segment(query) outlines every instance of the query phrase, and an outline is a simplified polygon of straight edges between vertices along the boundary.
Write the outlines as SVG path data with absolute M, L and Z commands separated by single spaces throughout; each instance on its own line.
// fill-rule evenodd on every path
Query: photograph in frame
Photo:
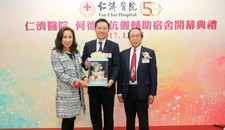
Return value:
M 90 64 L 88 71 L 89 84 L 87 85 L 90 87 L 98 86 L 102 86 L 104 87 L 108 86 L 108 58 L 88 58 L 88 60 Z

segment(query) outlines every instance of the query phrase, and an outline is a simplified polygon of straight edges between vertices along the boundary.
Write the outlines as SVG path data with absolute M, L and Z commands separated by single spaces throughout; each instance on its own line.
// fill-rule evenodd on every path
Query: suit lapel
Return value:
M 96 40 L 91 41 L 94 43 L 90 44 L 91 45 L 90 49 L 91 47 L 91 53 L 96 52 L 97 49 L 96 48 L 97 44 L 96 46 L 97 42 L 96 44 L 97 40 Z
M 131 47 L 127 52 L 125 57 L 126 59 L 125 60 L 127 61 L 125 62 L 129 73 L 130 69 L 130 59 Z
M 139 60 L 138 67 L 137 71 L 139 69 L 142 63 L 143 54 L 142 56 L 142 54 L 144 51 L 143 45 L 141 48 Z
M 107 42 L 110 42 L 106 39 L 103 50 L 103 52 L 110 52 L 106 49 L 110 49 L 110 44 Z

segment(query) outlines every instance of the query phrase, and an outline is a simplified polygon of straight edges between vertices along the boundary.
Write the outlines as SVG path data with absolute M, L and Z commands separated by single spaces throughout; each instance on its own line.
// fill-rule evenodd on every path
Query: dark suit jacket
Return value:
M 120 65 L 119 56 L 119 48 L 118 44 L 114 42 L 107 39 L 104 46 L 103 51 L 103 53 L 111 53 L 112 57 L 110 58 L 108 58 L 108 79 L 111 79 L 115 81 L 113 82 L 116 82 L 118 78 L 119 70 L 119 63 Z M 96 40 L 91 40 L 93 41 L 86 42 L 83 50 L 82 61 L 82 67 L 86 70 L 85 66 L 84 64 L 86 59 L 94 52 L 96 52 Z M 88 93 L 91 94 L 94 90 L 92 89 L 102 89 L 102 91 L 104 91 L 105 96 L 111 96 L 115 94 L 115 83 L 110 87 L 112 88 L 96 87 L 89 87 L 88 89 Z
M 141 48 L 141 52 L 137 70 L 137 83 L 138 99 L 141 100 L 147 99 L 149 96 L 150 95 L 156 95 L 157 87 L 157 73 L 156 58 L 154 50 L 147 48 L 146 48 L 142 46 Z M 129 59 L 130 61 L 130 52 L 131 48 L 125 50 L 120 53 L 120 70 L 118 82 L 117 86 L 118 88 L 117 92 L 118 94 L 122 94 L 123 99 L 126 100 L 127 98 L 129 84 L 130 76 Z M 142 63 L 142 58 L 144 58 L 144 57 L 142 53 L 144 52 L 148 52 L 151 58 L 149 59 L 149 63 Z

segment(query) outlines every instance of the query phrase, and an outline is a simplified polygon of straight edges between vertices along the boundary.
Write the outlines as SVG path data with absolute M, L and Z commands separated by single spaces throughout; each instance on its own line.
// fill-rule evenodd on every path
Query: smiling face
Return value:
M 103 40 L 107 38 L 109 30 L 108 25 L 106 22 L 98 22 L 95 28 L 96 35 L 99 40 Z
M 63 50 L 66 51 L 70 51 L 70 46 L 72 45 L 73 41 L 73 35 L 71 31 L 69 30 L 65 30 L 63 33 L 62 43 L 63 45 Z
M 141 44 L 142 40 L 142 33 L 141 35 L 142 32 L 141 31 L 137 29 L 133 29 L 132 31 L 131 29 L 129 36 L 129 40 L 131 44 L 131 46 L 135 48 L 139 46 Z

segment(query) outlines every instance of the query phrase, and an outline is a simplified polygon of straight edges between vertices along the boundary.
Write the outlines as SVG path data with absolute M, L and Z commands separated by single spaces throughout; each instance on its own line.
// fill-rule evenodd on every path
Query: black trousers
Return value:
M 102 130 L 103 126 L 102 119 L 102 111 L 103 109 L 104 125 L 104 130 L 113 130 L 114 124 L 113 116 L 114 108 L 114 95 L 112 96 L 102 96 L 102 91 L 99 91 L 96 89 L 95 93 L 89 94 L 89 98 L 90 112 L 91 121 L 93 126 L 93 130 Z
M 137 87 L 129 87 L 127 100 L 124 102 L 126 118 L 126 129 L 129 130 L 135 130 L 135 123 L 136 113 L 137 113 L 139 121 L 139 130 L 149 130 L 148 115 L 148 99 L 141 101 L 138 98 L 137 91 Z
M 77 117 L 72 117 L 74 118 L 63 118 L 62 121 L 62 125 L 61 130 L 74 130 L 74 122 L 76 118 Z

